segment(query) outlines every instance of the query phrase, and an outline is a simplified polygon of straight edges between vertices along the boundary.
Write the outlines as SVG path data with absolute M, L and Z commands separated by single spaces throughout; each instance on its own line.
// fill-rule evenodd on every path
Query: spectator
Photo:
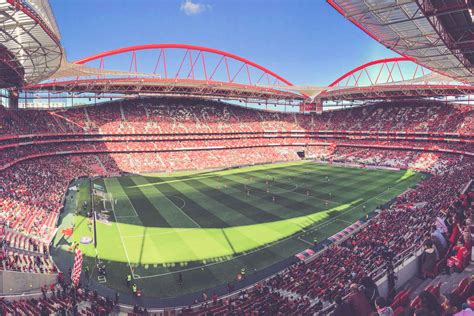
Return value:
M 375 301 L 378 296 L 379 298 L 379 292 L 377 286 L 371 277 L 367 276 L 366 276 L 362 278 L 360 282 L 363 287 L 363 290 L 366 296 L 367 297 L 372 308 L 375 308 Z
M 459 296 L 459 295 L 455 293 L 451 293 L 446 297 L 444 302 L 442 306 L 443 310 L 443 316 L 452 316 L 461 311 L 462 300 Z
M 446 239 L 441 232 L 436 226 L 437 225 L 433 225 L 431 235 L 432 240 L 437 249 L 439 253 L 440 257 L 444 257 L 448 248 L 448 244 L 446 240 Z
M 471 225 L 466 223 L 466 229 L 463 231 L 464 245 L 467 251 L 467 252 L 471 252 L 472 248 L 472 235 L 470 231 L 469 232 L 470 226 Z
M 335 298 L 335 310 L 334 310 L 332 315 L 335 316 L 343 316 L 350 315 L 351 313 L 351 307 L 344 301 L 340 295 L 337 295 Z
M 382 297 L 381 298 L 380 296 L 376 298 L 375 303 L 378 316 L 394 316 L 394 312 L 390 306 L 387 306 L 387 304 L 386 300 Z
M 462 310 L 454 315 L 457 316 L 470 316 L 474 315 L 474 296 L 472 296 L 468 298 L 466 303 L 463 303 L 461 307 Z
M 357 316 L 365 316 L 369 315 L 373 311 L 368 300 L 366 296 L 359 288 L 358 284 L 354 283 L 350 285 L 350 293 L 348 298 L 348 302 L 352 312 L 352 315 Z
M 420 261 L 421 259 L 421 269 L 423 277 L 424 278 L 425 278 L 429 275 L 433 275 L 434 273 L 435 268 L 436 264 L 436 255 L 435 250 L 433 246 L 433 242 L 429 239 L 428 238 L 425 242 L 424 248 L 425 247 L 424 251 L 421 256 Z
M 448 257 L 447 266 L 449 267 L 450 271 L 454 266 L 460 272 L 463 268 L 464 259 L 468 252 L 466 248 L 464 247 L 464 243 L 462 239 L 458 239 L 457 242 L 456 246 L 453 247 L 453 251 L 452 255 L 449 259 Z
M 420 309 L 419 313 L 427 313 L 424 315 L 435 316 L 441 316 L 442 314 L 442 310 L 441 306 L 434 295 L 427 291 L 422 291 L 419 295 L 421 301 L 420 304 Z M 418 312 L 414 314 L 418 315 Z
M 7 223 L 5 229 L 14 233 L 4 237 L 3 268 L 16 271 L 48 273 L 56 270 L 47 253 L 49 241 L 54 233 L 65 187 L 72 178 L 85 175 L 118 173 L 122 171 L 142 172 L 159 170 L 198 169 L 297 159 L 296 151 L 303 148 L 313 158 L 329 161 L 352 162 L 357 164 L 409 168 L 431 173 L 431 177 L 401 196 L 389 207 L 368 221 L 367 226 L 352 236 L 346 244 L 335 244 L 324 251 L 310 263 L 291 266 L 252 291 L 242 293 L 238 300 L 225 300 L 226 313 L 293 314 L 311 314 L 322 309 L 322 301 L 331 301 L 334 296 L 346 296 L 350 284 L 379 267 L 383 262 L 378 249 L 385 248 L 400 258 L 411 247 L 419 248 L 424 236 L 431 238 L 440 255 L 447 251 L 445 234 L 455 242 L 463 236 L 465 248 L 470 251 L 470 236 L 461 233 L 473 198 L 472 192 L 459 196 L 459 190 L 473 175 L 474 166 L 469 156 L 440 153 L 438 149 L 472 152 L 472 143 L 465 142 L 474 131 L 472 107 L 431 102 L 414 105 L 404 103 L 384 104 L 360 107 L 345 111 L 328 111 L 320 115 L 283 114 L 239 108 L 212 101 L 190 101 L 178 99 L 138 99 L 120 101 L 120 110 L 115 102 L 99 107 L 76 108 L 54 113 L 47 111 L 24 111 L 21 116 L 0 107 L 0 128 L 5 140 L 1 140 L 0 167 L 12 163 L 18 163 L 0 171 L 0 219 Z M 227 149 L 189 152 L 159 152 L 175 148 L 178 141 L 184 147 L 200 147 L 221 146 Z M 31 256 L 23 255 L 24 263 L 15 249 L 22 245 L 42 255 Z M 68 151 L 82 154 L 32 159 L 37 155 L 51 154 L 58 151 Z M 301 297 L 288 298 L 279 294 L 280 289 L 293 291 Z M 296 138 L 286 132 L 299 130 L 314 133 Z M 94 294 L 93 310 L 99 314 L 101 298 Z M 375 291 L 368 286 L 363 290 L 373 303 Z M 274 140 L 266 134 L 276 136 L 281 147 L 265 147 Z M 92 155 L 85 152 L 105 149 L 112 151 Z M 420 144 L 434 152 L 427 152 L 412 148 Z M 322 140 L 332 143 L 328 146 L 312 146 Z M 200 132 L 212 135 L 213 140 L 198 136 Z M 250 147 L 244 150 L 236 147 L 244 142 Z M 435 222 L 439 227 L 439 234 L 431 228 Z M 318 300 L 317 304 L 311 305 L 309 298 Z M 69 302 L 69 311 L 78 306 Z M 147 151 L 142 153 L 129 153 L 133 150 Z M 203 313 L 214 307 L 204 306 Z M 305 146 L 294 146 L 301 141 Z M 419 312 L 430 312 L 424 307 Z M 69 131 L 76 134 L 65 136 Z M 352 139 L 354 133 L 361 135 Z M 83 293 L 88 297 L 87 287 Z

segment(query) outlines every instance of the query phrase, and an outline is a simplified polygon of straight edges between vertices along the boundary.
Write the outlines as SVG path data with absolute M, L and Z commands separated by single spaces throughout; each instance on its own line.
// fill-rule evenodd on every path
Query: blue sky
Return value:
M 127 46 L 154 43 L 183 43 L 205 46 L 227 51 L 246 58 L 272 70 L 295 84 L 327 85 L 345 72 L 361 64 L 374 59 L 396 55 L 372 39 L 338 13 L 323 0 L 182 0 L 50 0 L 62 37 L 62 43 L 66 50 L 67 57 L 71 61 L 104 51 Z M 157 61 L 144 56 L 139 62 L 153 64 Z

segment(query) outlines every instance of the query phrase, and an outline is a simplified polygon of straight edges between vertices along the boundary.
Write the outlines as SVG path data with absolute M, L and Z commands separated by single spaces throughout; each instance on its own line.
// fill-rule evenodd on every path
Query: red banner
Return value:
M 82 265 L 83 257 L 82 253 L 79 248 L 78 250 L 77 248 L 76 253 L 74 259 L 74 264 L 71 275 L 71 280 L 76 287 L 79 282 L 82 269 Z

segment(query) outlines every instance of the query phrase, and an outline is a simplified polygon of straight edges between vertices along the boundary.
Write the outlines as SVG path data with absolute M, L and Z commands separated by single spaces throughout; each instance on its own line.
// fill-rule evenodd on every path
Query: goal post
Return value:
M 112 212 L 114 215 L 115 209 L 115 202 L 112 193 L 110 193 L 93 189 L 91 193 L 92 197 L 92 202 L 97 201 L 99 206 L 99 211 L 96 207 L 95 203 L 92 204 L 93 218 L 93 229 L 94 243 L 94 247 L 97 248 L 97 244 L 98 240 L 97 235 L 97 221 L 101 219 L 101 216 L 104 216 L 103 212 L 108 213 Z M 95 199 L 100 198 L 99 201 Z M 95 187 L 100 187 L 99 185 Z

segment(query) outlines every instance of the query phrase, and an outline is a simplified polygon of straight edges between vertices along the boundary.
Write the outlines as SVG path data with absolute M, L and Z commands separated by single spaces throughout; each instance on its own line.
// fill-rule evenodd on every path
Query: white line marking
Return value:
M 177 196 L 169 196 L 171 197 L 175 197 L 179 199 L 183 202 L 183 205 L 180 207 L 175 204 L 171 199 L 166 196 L 166 194 L 157 189 L 160 194 L 165 198 L 183 214 L 190 220 L 198 227 L 201 228 L 201 226 L 184 211 L 183 210 L 183 209 L 186 205 L 186 201 L 183 199 Z M 128 196 L 127 197 L 128 199 Z M 137 215 L 138 217 L 138 214 Z
M 138 214 L 133 204 L 126 193 L 124 191 L 124 194 L 132 208 L 134 212 L 136 217 L 138 217 Z M 113 211 L 115 208 L 116 207 L 113 207 Z M 114 201 L 110 202 L 113 203 L 114 203 Z
M 116 218 L 134 218 L 139 216 L 136 215 L 129 215 L 125 216 L 116 216 Z
M 339 203 L 331 200 L 327 200 L 304 194 L 295 191 L 299 188 L 298 184 L 296 184 L 292 182 L 289 183 L 285 182 L 281 182 L 279 183 L 285 184 L 289 184 L 295 186 L 293 189 L 285 189 L 272 184 L 268 186 L 273 187 L 284 191 L 280 193 L 275 193 L 278 194 L 289 193 L 293 193 L 310 198 L 325 202 L 326 202 L 337 205 L 341 205 L 344 203 Z M 256 189 L 260 189 L 256 184 L 258 183 L 254 183 L 252 186 L 258 188 Z M 263 180 L 268 181 L 268 179 L 264 179 L 260 177 L 257 177 L 263 181 Z
M 279 187 L 275 185 L 269 185 L 272 187 L 279 189 L 283 191 L 282 193 L 286 193 L 293 192 L 299 188 L 298 184 L 292 183 L 284 183 L 286 184 L 290 184 L 294 186 L 294 188 L 292 189 L 286 189 Z M 281 193 L 277 193 L 275 194 L 279 194 Z
M 133 204 L 128 196 L 124 190 L 120 183 L 119 184 L 120 186 L 124 196 L 126 197 L 133 210 L 135 214 L 135 217 L 137 217 L 139 216 Z M 117 218 L 126 217 L 134 217 L 130 215 L 126 215 L 128 216 L 120 216 Z M 110 201 L 112 205 L 115 203 L 114 199 L 113 199 Z M 104 183 L 107 188 L 107 186 L 106 181 L 104 179 Z M 111 193 L 107 191 L 111 196 L 113 195 Z M 113 211 L 115 208 L 113 205 L 112 207 Z M 122 197 L 122 195 L 119 196 Z M 115 211 L 114 214 L 115 216 Z M 118 181 L 117 179 L 116 181 Z
M 188 230 L 197 229 L 195 228 L 181 228 L 183 229 L 178 229 L 164 232 L 158 233 L 147 234 L 135 235 L 125 236 L 122 238 L 141 238 L 145 236 L 149 236 L 164 235 L 168 234 L 175 233 Z
M 313 243 L 312 243 L 300 237 L 297 237 L 297 239 L 303 242 L 312 246 L 315 244 Z
M 338 221 L 343 222 L 347 224 L 351 224 L 350 225 L 354 224 L 354 222 L 347 221 L 342 219 L 338 219 Z
M 183 205 L 178 208 L 184 209 L 184 208 L 186 205 L 186 201 L 180 197 L 178 196 L 169 196 L 171 197 L 180 199 L 182 201 Z
M 131 274 L 134 276 L 134 273 L 132 268 L 131 265 L 127 249 L 124 242 L 121 231 L 120 226 L 120 224 L 117 220 L 116 223 L 117 229 L 119 233 L 119 234 L 127 259 Z M 104 183 L 108 193 L 109 193 L 112 198 L 113 196 L 108 190 L 106 182 L 104 180 Z M 116 219 L 116 214 L 114 208 L 112 208 L 113 214 L 114 212 L 114 216 Z
M 202 228 L 198 223 L 194 220 L 185 212 L 179 207 L 163 193 L 161 191 L 160 193 L 171 203 L 183 214 L 194 223 L 197 227 Z M 185 206 L 184 204 L 183 207 Z
M 145 279 L 157 277 L 183 272 L 204 268 L 236 259 L 241 257 L 270 247 L 279 244 L 284 241 L 288 240 L 295 237 L 299 237 L 306 232 L 301 231 L 297 233 L 268 244 L 263 247 L 259 247 L 252 250 L 248 251 L 244 254 L 238 255 L 226 260 L 219 262 L 215 262 L 194 267 L 180 270 L 174 271 L 158 274 L 150 275 L 137 278 L 138 279 Z M 316 231 L 326 226 L 335 221 L 340 217 L 346 214 L 356 208 L 361 206 L 363 204 L 358 204 L 341 213 L 326 221 L 315 225 L 307 230 L 306 233 Z M 392 187 L 371 198 L 367 199 L 364 203 L 374 199 L 380 196 L 403 182 L 399 182 Z
M 308 198 L 316 199 L 321 201 L 326 202 L 337 205 L 342 205 L 342 203 L 340 203 L 330 200 L 321 199 L 314 196 L 310 195 L 303 194 L 295 191 L 298 187 L 298 185 L 296 184 L 292 184 L 296 186 L 295 189 L 291 190 L 287 190 L 285 191 L 290 192 L 307 197 Z M 269 185 L 271 186 L 282 190 L 286 190 L 285 189 L 278 187 L 279 186 Z

